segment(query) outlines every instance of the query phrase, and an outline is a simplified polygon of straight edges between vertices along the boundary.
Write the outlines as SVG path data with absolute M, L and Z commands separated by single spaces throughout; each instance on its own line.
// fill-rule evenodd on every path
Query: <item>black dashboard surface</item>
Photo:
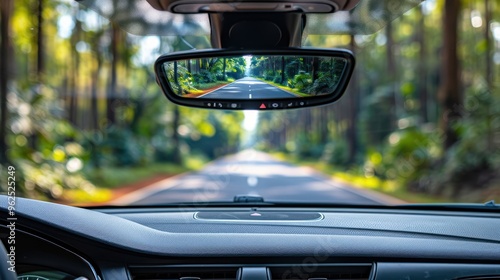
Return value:
M 306 221 L 228 221 L 195 219 L 193 215 L 200 210 L 181 208 L 162 211 L 151 209 L 144 211 L 110 210 L 102 212 L 32 200 L 17 198 L 17 213 L 19 218 L 46 225 L 58 230 L 80 236 L 99 243 L 130 251 L 167 256 L 257 256 L 310 255 L 316 253 L 334 253 L 339 256 L 351 256 L 370 255 L 382 257 L 418 257 L 490 260 L 500 260 L 500 220 L 496 214 L 484 214 L 448 213 L 439 215 L 430 213 L 414 211 L 380 212 L 372 213 L 355 210 L 338 210 L 320 211 L 324 216 L 322 220 Z M 6 210 L 6 197 L 2 196 L 2 210 Z M 260 211 L 273 211 L 261 207 Z M 213 211 L 230 211 L 215 208 Z M 238 210 L 250 212 L 250 208 Z
M 209 208 L 124 208 L 91 210 L 26 199 L 18 198 L 16 205 L 19 229 L 24 232 L 45 238 L 81 255 L 109 279 L 119 279 L 128 275 L 127 266 L 215 263 L 222 264 L 258 265 L 264 263 L 299 263 L 309 256 L 326 256 L 321 262 L 375 263 L 381 276 L 389 267 L 395 271 L 408 271 L 403 265 L 416 265 L 415 272 L 419 265 L 441 264 L 438 270 L 458 271 L 453 265 L 479 271 L 483 270 L 500 275 L 500 213 L 493 213 L 404 210 L 378 210 L 358 208 L 334 209 L 307 209 L 231 207 Z M 267 220 L 255 220 L 243 217 L 257 213 L 261 215 L 275 214 L 279 218 Z M 286 213 L 301 213 L 314 219 L 287 219 Z M 0 196 L 2 219 L 5 220 L 7 196 Z M 406 279 L 384 277 L 379 279 Z M 228 215 L 233 217 L 228 219 L 220 218 Z

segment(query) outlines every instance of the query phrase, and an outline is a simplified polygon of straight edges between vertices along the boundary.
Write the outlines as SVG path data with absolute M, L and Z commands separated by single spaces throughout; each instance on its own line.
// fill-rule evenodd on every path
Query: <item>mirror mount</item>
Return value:
M 276 48 L 301 47 L 303 29 L 304 31 L 306 18 L 304 13 L 247 13 L 241 12 L 239 13 L 215 13 L 209 14 L 211 29 L 211 43 L 213 48 L 236 49 L 267 49 Z
M 331 49 L 280 48 L 271 50 L 260 49 L 252 50 L 233 50 L 221 49 L 172 53 L 164 55 L 158 58 L 155 64 L 156 79 L 168 99 L 174 103 L 185 106 L 214 109 L 235 110 L 261 110 L 288 109 L 308 107 L 332 103 L 341 98 L 346 89 L 354 68 L 355 62 L 353 54 L 349 50 Z

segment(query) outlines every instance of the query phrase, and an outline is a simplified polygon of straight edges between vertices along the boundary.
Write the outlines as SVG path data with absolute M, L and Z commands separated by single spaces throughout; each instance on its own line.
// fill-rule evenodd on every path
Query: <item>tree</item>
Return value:
M 36 73 L 37 81 L 40 85 L 44 85 L 45 65 L 45 53 L 44 55 L 45 50 L 44 46 L 45 44 L 44 29 L 44 15 L 43 17 L 44 9 L 44 0 L 38 0 L 37 3 L 37 28 L 36 41 L 35 45 L 37 46 L 37 53 L 36 51 L 37 58 Z M 29 137 L 29 141 L 30 145 L 33 150 L 37 150 L 38 140 L 38 136 L 36 133 L 32 133 Z
M 283 55 L 281 58 L 281 82 L 279 83 L 284 84 L 285 84 L 285 65 L 286 65 L 285 61 L 285 57 Z
M 7 105 L 8 83 L 10 77 L 9 72 L 12 68 L 14 62 L 12 58 L 10 32 L 10 20 L 13 9 L 13 0 L 2 0 L 0 3 L 0 73 L 0 164 L 4 164 L 8 162 L 7 149 L 8 151 L 7 136 Z
M 45 45 L 44 38 L 44 19 L 43 15 L 44 7 L 44 0 L 38 0 L 37 11 L 37 67 L 37 74 L 38 82 L 42 82 L 41 79 L 44 72 L 45 66 L 44 45 Z
M 356 151 L 358 140 L 357 126 L 358 122 L 358 102 L 360 94 L 358 74 L 358 71 L 354 71 L 349 87 L 348 96 L 349 94 L 349 125 L 347 133 L 348 143 L 349 149 L 348 158 L 348 162 L 352 164 L 355 162 Z M 353 36 L 351 36 L 350 50 L 354 53 L 356 53 L 356 44 Z
M 485 52 L 486 71 L 485 73 L 487 86 L 491 90 L 493 86 L 493 70 L 491 53 L 492 49 L 492 40 L 490 34 L 491 30 L 490 25 L 492 14 L 490 2 L 489 0 L 484 0 L 485 18 L 485 25 L 484 36 L 486 49 Z
M 178 62 L 176 59 L 173 63 L 174 67 L 173 72 L 174 78 L 174 82 L 178 89 L 177 95 L 181 95 L 183 94 L 181 85 L 179 84 L 178 73 Z
M 393 23 L 389 21 L 385 29 L 386 41 L 387 39 L 386 47 L 387 71 L 387 75 L 389 84 L 389 88 L 390 92 L 393 97 L 392 110 L 393 118 L 391 122 L 391 126 L 395 129 L 398 118 L 400 117 L 398 104 L 399 105 L 398 99 L 400 98 L 399 93 L 396 86 L 397 79 L 397 72 L 395 54 L 395 46 L 393 30 Z
M 80 64 L 80 57 L 78 52 L 75 47 L 81 38 L 82 28 L 82 23 L 78 20 L 77 20 L 70 38 L 72 47 L 71 49 L 72 63 L 69 68 L 68 79 L 68 92 L 69 96 L 67 101 L 68 103 L 68 119 L 70 123 L 76 126 L 77 124 L 78 95 L 79 90 L 78 87 Z M 75 14 L 81 13 L 77 7 Z
M 318 57 L 314 56 L 312 59 L 311 64 L 311 75 L 313 82 L 318 79 L 319 62 Z
M 107 111 L 106 109 L 107 114 L 108 126 L 113 125 L 116 121 L 115 109 L 116 105 L 117 95 L 117 77 L 119 57 L 118 45 L 120 44 L 120 29 L 116 23 L 112 23 L 111 33 L 111 42 L 110 44 L 112 61 L 111 62 L 111 74 L 109 86 L 109 90 L 107 100 Z
M 93 53 L 96 59 L 94 64 L 95 66 L 92 73 L 91 86 L 91 102 L 90 106 L 91 120 L 91 125 L 92 129 L 99 129 L 99 122 L 98 97 L 98 89 L 99 79 L 102 68 L 103 62 L 103 58 L 101 50 L 102 49 L 101 42 L 101 38 L 104 32 L 101 31 L 97 31 L 91 39 L 92 45 L 91 43 Z
M 226 79 L 226 59 L 224 56 L 223 61 L 223 70 L 222 68 L 223 81 L 227 80 Z
M 438 96 L 442 107 L 442 124 L 444 132 L 444 148 L 447 149 L 459 140 L 453 125 L 461 116 L 462 103 L 460 75 L 461 74 L 457 50 L 458 42 L 458 22 L 461 6 L 461 0 L 446 0 L 443 9 L 443 46 L 441 52 L 441 78 Z
M 181 155 L 179 147 L 180 147 L 180 137 L 178 131 L 178 130 L 180 123 L 181 117 L 179 107 L 180 106 L 174 105 L 173 117 L 172 128 L 172 133 L 171 137 L 173 146 L 172 155 L 173 155 L 172 162 L 174 163 L 181 164 L 182 162 Z
M 417 36 L 417 40 L 420 46 L 418 68 L 418 80 L 417 91 L 419 96 L 420 110 L 420 117 L 421 123 L 428 123 L 428 108 L 427 104 L 428 100 L 427 95 L 427 57 L 425 31 L 425 17 L 422 11 L 423 7 L 419 7 L 417 10 L 418 14 Z

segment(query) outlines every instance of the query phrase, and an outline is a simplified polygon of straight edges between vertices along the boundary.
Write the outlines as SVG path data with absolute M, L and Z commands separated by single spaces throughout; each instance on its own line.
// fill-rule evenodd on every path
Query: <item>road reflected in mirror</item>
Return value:
M 336 57 L 280 55 L 276 56 L 263 55 L 253 56 L 245 55 L 232 57 L 211 57 L 170 61 L 163 63 L 163 69 L 166 74 L 169 86 L 177 96 L 185 98 L 249 100 L 254 99 L 259 100 L 264 99 L 297 98 L 329 95 L 334 93 L 341 81 L 347 67 L 348 61 L 344 58 Z

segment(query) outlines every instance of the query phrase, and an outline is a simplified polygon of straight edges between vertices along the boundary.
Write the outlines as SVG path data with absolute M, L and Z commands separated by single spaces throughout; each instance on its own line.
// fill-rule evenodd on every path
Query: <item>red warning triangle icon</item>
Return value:
M 259 108 L 262 109 L 266 109 L 266 107 L 264 103 L 262 103 Z

